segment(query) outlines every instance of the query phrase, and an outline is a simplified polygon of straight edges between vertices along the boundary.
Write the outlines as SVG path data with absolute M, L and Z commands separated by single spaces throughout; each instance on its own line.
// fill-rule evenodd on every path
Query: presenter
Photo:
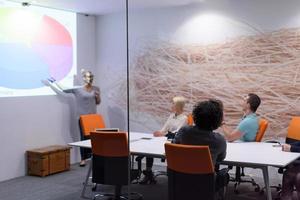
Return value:
M 172 112 L 165 123 L 161 130 L 157 131 L 156 131 L 152 134 L 156 137 L 162 137 L 168 135 L 175 135 L 179 129 L 183 126 L 187 125 L 187 117 L 184 113 L 184 108 L 186 100 L 184 97 L 178 96 L 173 98 L 173 101 L 171 109 Z M 153 163 L 154 159 L 151 157 L 146 157 L 146 170 L 143 171 L 144 177 L 139 183 L 142 184 L 148 184 L 155 183 L 154 176 L 152 170 Z M 136 160 L 144 158 L 142 157 L 138 157 Z
M 95 114 L 97 111 L 96 107 L 101 103 L 100 90 L 99 88 L 93 85 L 93 80 L 94 76 L 91 71 L 82 70 L 82 75 L 84 83 L 85 84 L 81 87 L 70 89 L 63 89 L 53 78 L 48 80 L 43 80 L 42 82 L 46 85 L 51 87 L 55 92 L 59 94 L 63 94 L 68 93 L 73 95 L 75 99 L 76 113 L 76 117 L 78 121 L 80 130 L 80 136 L 81 140 L 89 139 L 84 136 L 80 126 L 79 119 L 80 115 L 91 114 Z M 90 157 L 91 153 L 91 150 L 86 148 L 80 148 L 81 158 L 80 166 L 82 166 L 82 167 L 86 165 L 86 159 Z

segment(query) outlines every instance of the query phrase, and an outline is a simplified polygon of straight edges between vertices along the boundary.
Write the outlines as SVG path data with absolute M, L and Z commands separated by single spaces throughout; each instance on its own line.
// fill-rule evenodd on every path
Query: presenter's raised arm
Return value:
M 64 96 L 66 96 L 70 95 L 65 93 L 69 93 L 71 92 L 66 92 L 66 91 L 61 89 L 63 88 L 57 84 L 55 81 L 51 83 L 49 80 L 41 80 L 42 83 L 46 86 L 50 87 L 56 94 Z

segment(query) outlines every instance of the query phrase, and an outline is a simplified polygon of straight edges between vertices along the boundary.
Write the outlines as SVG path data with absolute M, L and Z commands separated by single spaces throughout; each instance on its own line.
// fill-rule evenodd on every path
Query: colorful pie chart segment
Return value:
M 0 87 L 3 87 L 15 89 L 32 89 L 42 87 L 41 80 L 51 77 L 55 78 L 57 80 L 62 80 L 71 70 L 73 63 L 73 48 L 71 35 L 65 27 L 53 18 L 27 10 L 12 8 L 0 8 L 0 53 L 1 57 L 0 62 Z

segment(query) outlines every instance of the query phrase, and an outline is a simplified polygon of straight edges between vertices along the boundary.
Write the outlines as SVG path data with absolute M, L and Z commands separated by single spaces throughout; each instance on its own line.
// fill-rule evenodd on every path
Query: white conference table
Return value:
M 291 163 L 300 157 L 300 153 L 283 152 L 280 147 L 274 147 L 272 143 L 254 142 L 247 142 L 243 143 L 227 143 L 227 154 L 225 160 L 220 164 L 236 166 L 244 167 L 257 168 L 261 169 L 263 173 L 264 183 L 265 183 L 267 199 L 270 200 L 272 199 L 270 190 L 268 168 L 269 166 L 280 167 L 284 167 Z M 135 132 L 131 132 L 129 137 L 130 143 L 130 151 L 132 155 L 147 155 L 152 157 L 163 158 L 165 157 L 165 153 L 164 144 L 168 142 L 166 137 L 153 137 L 152 134 L 143 133 Z M 74 146 L 87 148 L 91 148 L 91 144 L 90 140 L 81 141 L 72 143 L 69 143 L 70 146 Z

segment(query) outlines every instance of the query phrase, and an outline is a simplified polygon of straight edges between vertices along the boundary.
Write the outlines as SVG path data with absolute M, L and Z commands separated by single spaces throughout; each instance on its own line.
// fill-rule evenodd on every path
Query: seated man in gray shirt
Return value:
M 185 126 L 180 129 L 172 142 L 175 143 L 189 145 L 205 145 L 209 146 L 210 151 L 213 163 L 215 165 L 219 162 L 224 160 L 226 156 L 226 150 L 227 146 L 226 142 L 224 138 L 220 133 L 212 132 L 222 125 L 223 117 L 223 105 L 221 101 L 211 99 L 211 100 L 200 102 L 195 105 L 193 111 L 193 118 L 195 125 L 193 126 Z M 229 178 L 228 171 L 226 168 L 225 170 L 217 171 L 216 190 L 221 193 L 220 189 L 224 188 L 224 186 L 228 184 Z

